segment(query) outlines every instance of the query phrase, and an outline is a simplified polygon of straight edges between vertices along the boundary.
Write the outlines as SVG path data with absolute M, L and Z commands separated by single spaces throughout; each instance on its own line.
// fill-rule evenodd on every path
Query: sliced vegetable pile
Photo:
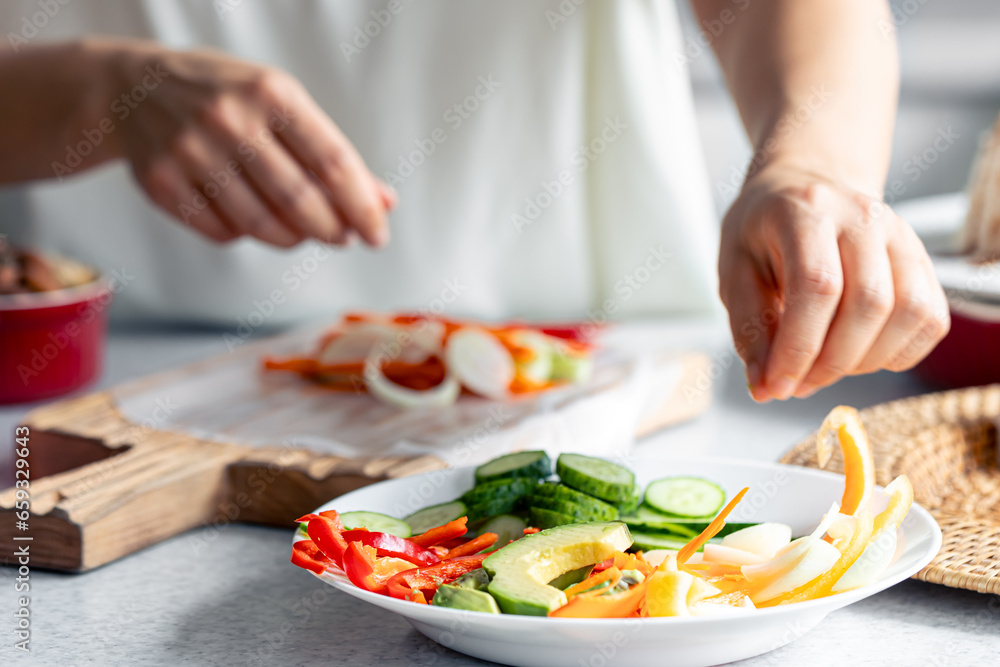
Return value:
M 370 313 L 350 313 L 322 337 L 311 356 L 264 360 L 265 370 L 293 372 L 332 389 L 369 393 L 384 402 L 406 408 L 446 406 L 452 404 L 463 390 L 491 399 L 504 400 L 514 395 L 545 390 L 561 384 L 585 382 L 593 371 L 592 347 L 578 327 L 538 327 L 519 324 L 491 326 L 424 315 L 386 315 Z
M 913 489 L 905 475 L 887 485 L 888 506 L 876 515 L 873 509 L 874 465 L 870 443 L 855 409 L 839 406 L 825 419 L 818 438 L 818 457 L 824 466 L 832 453 L 830 439 L 836 437 L 844 457 L 846 482 L 840 505 L 834 504 L 810 535 L 793 540 L 790 526 L 777 523 L 727 524 L 725 520 L 749 489 L 727 501 L 720 487 L 700 478 L 674 477 L 653 481 L 640 495 L 630 470 L 602 459 L 563 453 L 555 463 L 559 481 L 553 480 L 551 462 L 544 452 L 521 452 L 494 459 L 476 470 L 476 485 L 459 499 L 420 510 L 403 520 L 372 512 L 324 512 L 301 517 L 303 536 L 293 544 L 292 562 L 319 575 L 331 568 L 342 570 L 357 587 L 396 598 L 471 611 L 576 618 L 609 618 L 699 615 L 739 611 L 818 598 L 864 586 L 877 580 L 896 557 L 898 528 L 913 502 Z

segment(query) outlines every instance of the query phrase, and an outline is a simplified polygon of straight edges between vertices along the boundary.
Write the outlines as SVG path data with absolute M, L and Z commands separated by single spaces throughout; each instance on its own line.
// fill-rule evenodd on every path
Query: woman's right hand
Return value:
M 88 44 L 104 56 L 114 97 L 112 109 L 121 121 L 113 136 L 119 153 L 129 160 L 139 184 L 159 207 L 216 242 L 224 242 L 246 235 L 280 247 L 290 247 L 308 238 L 343 245 L 355 232 L 373 246 L 383 246 L 390 237 L 385 213 L 395 205 L 395 192 L 371 173 L 356 149 L 295 78 L 277 69 L 247 63 L 214 51 L 175 52 L 147 42 L 117 41 Z

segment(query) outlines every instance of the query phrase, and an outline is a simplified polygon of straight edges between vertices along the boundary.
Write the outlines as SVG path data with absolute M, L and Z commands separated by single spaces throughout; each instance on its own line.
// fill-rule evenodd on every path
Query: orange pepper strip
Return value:
M 455 547 L 448 551 L 444 559 L 449 559 L 474 554 L 484 550 L 494 545 L 499 538 L 498 534 L 486 532 L 466 543 Z
M 408 538 L 411 541 L 423 547 L 428 547 L 453 538 L 462 536 L 466 534 L 468 517 L 461 517 L 444 525 L 431 529 L 420 535 Z
M 568 588 L 564 591 L 568 599 L 585 591 L 615 578 L 620 579 L 622 572 L 613 566 L 590 576 L 582 581 Z
M 625 618 L 635 615 L 641 606 L 646 594 L 646 584 L 648 580 L 620 593 L 609 595 L 578 595 L 573 597 L 563 606 L 549 613 L 548 617 L 575 618 Z
M 713 537 L 719 533 L 725 525 L 725 519 L 732 511 L 748 491 L 750 487 L 745 487 L 725 506 L 706 528 L 702 533 L 694 538 L 686 544 L 678 551 L 676 559 L 678 567 L 683 564 L 706 543 Z
M 874 519 L 873 533 L 876 537 L 888 528 L 897 528 L 905 517 L 914 501 L 914 491 L 911 483 L 906 475 L 900 475 L 884 489 L 889 495 L 889 501 L 887 507 Z
M 859 415 L 855 409 L 845 406 L 838 406 L 832 410 L 821 425 L 817 439 L 817 457 L 822 468 L 830 458 L 832 450 L 831 444 L 832 434 L 836 434 L 843 456 L 846 481 L 841 503 L 840 512 L 852 516 L 863 506 L 867 506 L 874 492 L 875 476 L 875 468 L 871 445 Z

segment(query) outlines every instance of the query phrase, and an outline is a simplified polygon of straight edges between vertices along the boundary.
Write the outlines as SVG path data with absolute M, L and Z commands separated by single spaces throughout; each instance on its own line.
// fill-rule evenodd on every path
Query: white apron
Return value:
M 711 313 L 717 308 L 714 274 L 717 227 L 697 134 L 687 74 L 675 56 L 683 49 L 674 5 L 650 0 L 379 0 L 353 1 L 287 0 L 78 0 L 59 7 L 30 41 L 59 40 L 87 33 L 152 38 L 174 48 L 217 47 L 245 59 L 275 65 L 297 76 L 357 147 L 372 170 L 399 190 L 399 206 L 390 218 L 393 240 L 385 250 L 331 249 L 311 242 L 284 252 L 247 239 L 219 248 L 175 223 L 148 203 L 123 163 L 63 180 L 32 184 L 6 192 L 0 220 L 25 215 L 32 241 L 125 276 L 114 311 L 117 318 L 265 324 L 331 317 L 344 308 L 428 310 L 490 318 L 607 319 L 679 313 Z M 21 0 L 0 6 L 3 34 L 31 32 L 26 23 L 39 9 L 36 0 Z

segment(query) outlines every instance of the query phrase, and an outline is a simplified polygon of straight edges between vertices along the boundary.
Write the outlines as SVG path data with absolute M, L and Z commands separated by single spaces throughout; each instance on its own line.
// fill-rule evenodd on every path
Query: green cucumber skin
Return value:
M 533 504 L 535 498 L 549 498 L 571 503 L 583 507 L 585 511 L 600 515 L 606 515 L 608 520 L 615 520 L 618 515 L 617 509 L 609 503 L 560 483 L 546 483 L 535 487 L 528 499 L 528 504 Z
M 613 506 L 607 505 L 602 508 L 594 508 L 554 497 L 538 496 L 532 495 L 528 501 L 532 508 L 547 509 L 567 515 L 579 521 L 605 521 L 618 519 L 618 512 Z
M 594 457 L 570 454 L 561 454 L 556 463 L 556 471 L 564 485 L 611 503 L 618 503 L 626 501 L 633 495 L 635 487 L 634 473 L 619 465 Z M 617 479 L 601 479 L 578 468 L 593 467 L 609 476 L 614 475 Z
M 471 489 L 461 496 L 461 500 L 468 506 L 499 500 L 516 500 L 529 494 L 538 485 L 537 480 L 530 478 L 516 477 L 514 478 L 503 478 L 477 484 Z
M 708 525 L 710 521 L 688 520 L 681 519 L 662 521 L 651 521 L 634 517 L 624 516 L 619 519 L 624 522 L 633 530 L 646 534 L 670 536 L 687 540 L 701 533 Z M 716 537 L 720 538 L 737 531 L 758 524 L 752 523 L 734 523 L 725 524 Z M 677 531 L 677 528 L 684 528 L 686 532 Z
M 498 499 L 481 503 L 468 505 L 467 514 L 470 523 L 487 520 L 500 515 L 508 515 L 519 508 L 522 497 L 507 499 Z M 479 527 L 480 532 L 491 532 L 484 530 L 484 527 Z
M 536 480 L 546 478 L 552 474 L 552 463 L 545 451 L 537 450 L 535 451 L 517 452 L 499 457 L 477 467 L 475 473 L 475 479 L 477 484 L 494 480 L 519 477 L 531 478 Z M 498 463 L 526 457 L 533 454 L 537 457 L 534 461 L 516 468 L 505 470 Z M 492 472 L 499 467 L 500 471 Z
M 546 529 L 558 526 L 576 523 L 581 523 L 572 516 L 543 508 L 531 507 L 530 512 L 531 522 L 533 526 L 541 529 Z

